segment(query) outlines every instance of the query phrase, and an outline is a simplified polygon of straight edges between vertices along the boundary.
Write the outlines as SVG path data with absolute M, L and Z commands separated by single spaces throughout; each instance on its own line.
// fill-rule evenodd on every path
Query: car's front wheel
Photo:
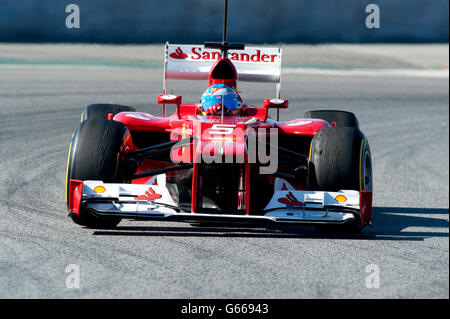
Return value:
M 119 122 L 108 120 L 91 119 L 81 123 L 74 132 L 68 154 L 66 180 L 66 203 L 68 198 L 68 186 L 70 179 L 83 180 L 101 180 L 104 182 L 122 182 L 126 179 L 125 172 L 121 167 L 120 156 L 125 146 L 125 141 L 129 140 L 129 132 L 125 125 Z M 79 225 L 96 228 L 114 227 L 120 222 L 120 218 L 98 218 L 86 211 L 80 210 L 79 216 L 73 213 L 70 215 L 73 221 Z
M 351 190 L 372 190 L 373 185 L 372 178 L 372 168 L 370 148 L 368 141 L 364 134 L 358 128 L 352 127 L 330 127 L 318 131 L 312 141 L 311 146 L 308 168 L 308 188 L 312 190 L 328 191 Z M 356 221 L 347 226 L 340 229 L 357 231 L 361 230 L 360 221 Z M 324 229 L 335 228 L 327 227 L 321 227 Z

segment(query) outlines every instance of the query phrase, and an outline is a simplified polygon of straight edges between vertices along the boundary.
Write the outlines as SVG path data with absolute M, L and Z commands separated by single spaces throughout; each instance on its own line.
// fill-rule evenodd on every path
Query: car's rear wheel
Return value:
M 372 171 L 370 147 L 366 137 L 358 128 L 352 127 L 330 127 L 318 131 L 312 141 L 308 166 L 308 179 L 307 177 L 308 188 L 312 190 L 328 191 L 351 190 L 372 190 L 373 185 L 372 180 Z M 344 227 L 338 228 L 325 226 L 319 228 L 322 230 L 334 230 L 357 231 L 361 230 L 360 220 L 357 220 Z
M 70 179 L 85 180 L 101 180 L 104 182 L 123 182 L 126 178 L 125 173 L 121 166 L 120 159 L 120 153 L 125 141 L 129 138 L 129 132 L 125 125 L 119 122 L 108 120 L 91 119 L 81 123 L 74 132 L 69 150 L 67 165 L 66 184 L 66 203 L 68 196 L 68 183 Z M 114 227 L 120 222 L 120 218 L 98 218 L 86 211 L 80 210 L 79 215 L 73 214 L 70 215 L 73 221 L 79 225 L 96 228 L 105 228 Z
M 116 104 L 89 104 L 84 110 L 81 116 L 81 122 L 86 120 L 97 119 L 107 119 L 109 113 L 115 115 L 121 112 L 134 112 L 136 111 L 134 107 Z
M 336 125 L 336 127 L 352 127 L 359 128 L 358 120 L 354 113 L 345 111 L 333 110 L 312 110 L 314 111 L 309 111 L 304 114 L 304 118 L 312 118 L 321 119 L 326 121 L 330 124 L 334 122 Z

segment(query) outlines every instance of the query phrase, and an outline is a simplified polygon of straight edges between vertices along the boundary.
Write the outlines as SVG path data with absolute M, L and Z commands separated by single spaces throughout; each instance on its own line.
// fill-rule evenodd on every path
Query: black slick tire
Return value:
M 68 183 L 70 179 L 85 180 L 101 180 L 106 183 L 123 182 L 124 178 L 121 174 L 119 159 L 119 155 L 124 142 L 130 133 L 123 123 L 110 120 L 91 119 L 80 123 L 73 135 L 69 150 L 67 163 L 66 186 L 66 202 L 68 197 Z M 88 212 L 81 210 L 79 215 L 71 214 L 72 221 L 80 225 L 95 228 L 107 228 L 114 227 L 120 222 L 120 218 L 97 218 Z
M 312 190 L 325 191 L 354 190 L 358 191 L 365 190 L 372 190 L 372 169 L 370 148 L 367 139 L 359 129 L 354 127 L 330 127 L 318 131 L 312 141 L 311 146 L 308 168 L 308 189 Z M 347 225 L 339 225 L 339 227 L 330 227 L 327 225 L 317 227 L 322 230 L 342 230 L 346 232 L 357 232 L 361 230 L 360 221 L 356 221 Z

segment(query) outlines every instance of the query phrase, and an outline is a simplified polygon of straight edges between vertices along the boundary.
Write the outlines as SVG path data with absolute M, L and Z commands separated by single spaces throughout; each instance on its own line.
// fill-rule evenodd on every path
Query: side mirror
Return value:
M 270 108 L 277 109 L 287 109 L 289 104 L 289 103 L 287 99 L 264 99 L 264 107 L 268 109 Z
M 162 94 L 158 94 L 157 99 L 158 104 L 173 104 L 180 105 L 182 100 L 182 96 L 176 95 Z
M 182 96 L 177 95 L 165 94 L 158 94 L 157 97 L 157 103 L 159 104 L 163 104 L 162 115 L 164 118 L 165 116 L 165 104 L 173 104 L 177 106 L 177 114 L 180 119 L 180 112 L 179 107 L 181 103 L 182 99 Z

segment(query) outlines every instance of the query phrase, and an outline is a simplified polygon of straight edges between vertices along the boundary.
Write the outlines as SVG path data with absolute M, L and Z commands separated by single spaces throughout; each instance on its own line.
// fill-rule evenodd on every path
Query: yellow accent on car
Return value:
M 346 196 L 342 195 L 339 195 L 335 197 L 335 200 L 338 202 L 343 203 L 341 202 L 346 202 L 347 200 Z
M 105 187 L 101 186 L 98 186 L 94 188 L 94 191 L 97 193 L 104 193 L 106 191 Z

